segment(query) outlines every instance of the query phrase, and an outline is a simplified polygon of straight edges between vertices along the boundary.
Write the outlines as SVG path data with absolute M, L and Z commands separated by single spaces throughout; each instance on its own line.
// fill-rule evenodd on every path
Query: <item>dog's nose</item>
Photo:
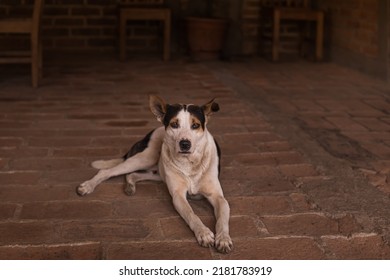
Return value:
M 186 140 L 181 140 L 179 143 L 180 148 L 182 152 L 186 152 L 190 150 L 191 146 L 191 142 L 190 141 L 185 139 Z

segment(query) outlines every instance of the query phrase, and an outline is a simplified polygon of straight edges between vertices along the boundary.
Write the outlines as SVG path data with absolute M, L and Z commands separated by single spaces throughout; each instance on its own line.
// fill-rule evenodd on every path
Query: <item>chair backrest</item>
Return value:
M 263 0 L 262 2 L 263 6 L 270 7 L 282 7 L 301 8 L 306 8 L 310 7 L 310 0 Z

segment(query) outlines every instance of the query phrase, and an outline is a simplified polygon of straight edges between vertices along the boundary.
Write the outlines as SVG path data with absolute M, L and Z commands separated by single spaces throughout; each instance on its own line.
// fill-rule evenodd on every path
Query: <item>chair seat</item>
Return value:
M 3 18 L 5 19 L 0 19 L 0 33 L 30 33 L 32 29 L 32 19 L 28 18 Z
M 125 7 L 121 7 L 120 12 L 121 16 L 132 20 L 163 20 L 169 17 L 170 15 L 170 11 L 169 9 L 159 8 L 141 8 Z
M 308 21 L 313 21 L 317 20 L 319 15 L 323 13 L 322 11 L 318 10 L 314 10 L 302 8 L 276 8 L 275 7 L 274 12 L 279 12 L 280 14 L 280 18 L 283 19 L 299 20 Z
M 131 4 L 122 3 L 118 4 L 119 9 L 126 8 L 139 8 L 154 9 L 158 9 L 165 8 L 165 6 L 161 4 L 147 4 L 149 3 L 141 4 L 143 3 L 135 4 Z
M 2 57 L 1 52 L 0 55 L 0 64 L 25 64 L 33 62 L 31 56 L 27 56 L 11 57 Z

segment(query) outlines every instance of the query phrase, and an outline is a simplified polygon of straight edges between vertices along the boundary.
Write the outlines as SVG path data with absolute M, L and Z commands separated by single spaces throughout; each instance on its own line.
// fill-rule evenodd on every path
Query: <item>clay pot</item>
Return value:
M 187 35 L 190 53 L 191 57 L 195 60 L 213 60 L 221 58 L 221 53 L 225 41 L 225 37 L 227 28 L 227 20 L 222 19 L 210 18 L 205 18 L 189 17 L 186 19 L 187 25 Z

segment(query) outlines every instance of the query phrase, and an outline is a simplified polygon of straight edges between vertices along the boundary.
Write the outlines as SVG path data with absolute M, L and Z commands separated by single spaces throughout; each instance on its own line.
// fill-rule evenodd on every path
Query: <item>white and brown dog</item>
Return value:
M 219 181 L 220 148 L 206 127 L 209 118 L 212 113 L 219 111 L 219 105 L 212 100 L 203 106 L 177 104 L 171 105 L 166 103 L 160 98 L 156 96 L 149 96 L 150 109 L 163 126 L 154 130 L 146 135 L 144 139 L 136 143 L 122 159 L 92 162 L 92 166 L 101 170 L 91 179 L 81 184 L 77 190 L 78 194 L 85 195 L 93 192 L 96 186 L 110 177 L 126 174 L 127 186 L 124 191 L 130 195 L 135 194 L 135 184 L 140 181 L 147 180 L 164 181 L 172 197 L 174 206 L 177 211 L 187 223 L 195 235 L 200 245 L 206 247 L 215 246 L 218 251 L 225 253 L 231 252 L 233 245 L 229 233 L 229 220 L 230 210 Z M 216 235 L 207 227 L 203 223 L 193 211 L 187 200 L 187 196 L 200 196 L 204 196 L 212 204 L 216 218 Z

